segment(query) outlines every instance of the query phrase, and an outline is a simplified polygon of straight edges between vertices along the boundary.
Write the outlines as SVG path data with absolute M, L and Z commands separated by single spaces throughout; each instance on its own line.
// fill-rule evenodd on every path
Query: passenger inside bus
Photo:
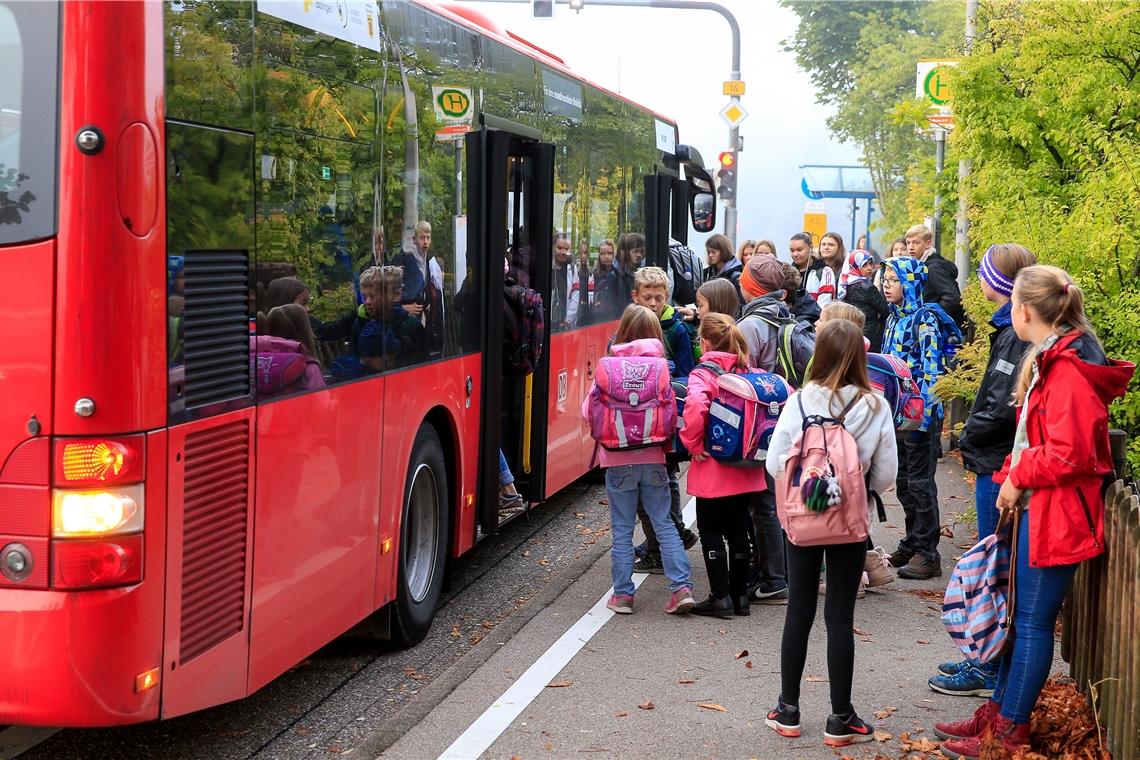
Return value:
M 577 265 L 572 255 L 570 235 L 564 233 L 556 233 L 553 249 L 553 266 L 551 316 L 553 331 L 562 331 L 572 329 L 577 325 L 581 285 L 579 279 Z
M 629 232 L 619 237 L 618 241 L 617 264 L 619 291 L 623 309 L 628 302 L 628 296 L 634 289 L 634 272 L 641 267 L 646 255 L 646 243 L 644 234 L 633 232 Z M 622 309 L 618 309 L 619 316 Z
M 367 371 L 380 371 L 409 365 L 424 360 L 427 352 L 426 333 L 421 321 L 408 312 L 402 303 L 404 273 L 401 267 L 390 266 L 370 267 L 360 276 L 361 290 L 364 300 L 351 331 L 350 344 L 362 367 Z
M 591 308 L 592 322 L 608 321 L 619 318 L 628 295 L 621 292 L 617 267 L 615 265 L 615 247 L 612 240 L 604 238 L 598 246 L 598 257 L 591 275 L 592 283 L 591 287 L 592 297 Z
M 432 227 L 429 222 L 422 220 L 415 224 L 411 251 L 406 250 L 393 257 L 392 264 L 401 267 L 403 274 L 403 293 L 401 302 L 406 313 L 420 321 L 426 332 L 428 356 L 436 357 L 442 354 L 444 332 L 443 267 L 440 259 L 431 255 Z
M 288 303 L 272 308 L 266 313 L 258 314 L 258 334 L 255 339 L 258 394 L 263 396 L 302 391 L 324 387 L 326 383 L 321 370 L 316 343 L 305 307 L 295 303 Z

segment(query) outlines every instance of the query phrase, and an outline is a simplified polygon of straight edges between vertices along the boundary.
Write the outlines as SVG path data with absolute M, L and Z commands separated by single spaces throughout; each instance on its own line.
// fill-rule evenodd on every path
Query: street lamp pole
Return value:
M 701 0 L 583 0 L 583 5 L 598 6 L 656 8 L 682 10 L 700 10 L 717 12 L 729 23 L 732 38 L 731 81 L 737 81 L 741 79 L 740 60 L 740 27 L 734 15 L 726 8 L 718 3 Z M 736 199 L 734 195 L 724 199 L 725 213 L 725 235 L 729 237 L 735 248 L 737 222 Z M 739 126 L 734 126 L 729 129 L 729 150 L 737 155 L 738 178 L 739 176 L 739 153 L 741 149 Z M 526 4 L 531 0 L 467 0 L 469 1 Z M 570 0 L 553 0 L 557 5 L 570 5 Z M 734 94 L 731 98 L 731 103 L 739 103 L 740 97 Z

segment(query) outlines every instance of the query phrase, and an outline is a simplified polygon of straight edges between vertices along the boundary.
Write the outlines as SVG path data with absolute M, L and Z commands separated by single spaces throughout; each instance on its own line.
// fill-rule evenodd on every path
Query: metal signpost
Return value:
M 916 89 L 916 97 L 927 101 L 930 109 L 927 115 L 936 144 L 936 172 L 940 175 L 944 168 L 946 131 L 953 129 L 954 119 L 950 103 L 952 89 L 951 82 L 952 69 L 958 65 L 957 60 L 938 60 L 920 59 L 917 64 Z M 934 201 L 933 224 L 933 241 L 936 248 L 940 248 L 942 193 L 936 193 Z

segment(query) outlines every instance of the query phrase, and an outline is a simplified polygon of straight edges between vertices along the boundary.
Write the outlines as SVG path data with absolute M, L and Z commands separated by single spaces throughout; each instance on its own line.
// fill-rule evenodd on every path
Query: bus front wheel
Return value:
M 412 645 L 423 639 L 429 630 L 441 593 L 448 546 L 448 489 L 445 462 L 439 437 L 432 426 L 426 424 L 420 427 L 413 445 L 405 486 L 402 515 L 398 565 L 398 583 L 392 634 L 395 640 L 404 645 Z

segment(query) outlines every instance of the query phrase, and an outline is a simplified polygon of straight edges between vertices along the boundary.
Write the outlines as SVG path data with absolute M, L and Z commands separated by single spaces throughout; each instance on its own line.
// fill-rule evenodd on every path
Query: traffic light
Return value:
M 552 19 L 554 15 L 554 10 L 555 0 L 531 0 L 532 13 L 532 17 L 538 19 Z
M 720 153 L 718 158 L 720 167 L 717 174 L 719 181 L 718 195 L 725 200 L 735 199 L 737 180 L 737 154 L 733 151 L 725 151 Z

